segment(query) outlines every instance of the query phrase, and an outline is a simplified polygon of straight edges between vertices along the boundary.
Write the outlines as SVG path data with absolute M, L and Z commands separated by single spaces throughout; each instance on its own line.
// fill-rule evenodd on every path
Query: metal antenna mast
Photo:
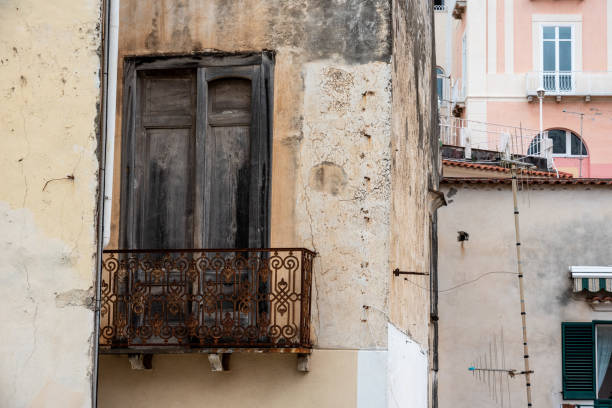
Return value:
M 533 372 L 530 368 L 529 355 L 527 336 L 526 311 L 524 287 L 524 277 L 521 256 L 521 247 L 518 202 L 518 167 L 533 167 L 534 165 L 519 161 L 514 159 L 512 156 L 507 162 L 510 166 L 511 171 L 514 214 L 516 246 L 517 268 L 519 283 L 519 288 L 521 315 L 523 346 L 524 369 L 526 389 L 527 403 L 527 407 L 532 407 L 531 376 Z M 522 138 L 522 125 L 520 130 Z
M 526 385 L 527 406 L 532 408 L 531 377 L 532 370 L 530 370 L 528 345 L 527 340 L 526 311 L 524 293 L 524 288 L 523 273 L 521 257 L 521 247 L 519 221 L 519 215 L 517 195 L 518 186 L 517 173 L 517 163 L 511 163 L 512 188 L 513 196 L 516 245 L 517 267 L 519 283 L 520 302 L 523 340 L 524 360 L 524 369 Z

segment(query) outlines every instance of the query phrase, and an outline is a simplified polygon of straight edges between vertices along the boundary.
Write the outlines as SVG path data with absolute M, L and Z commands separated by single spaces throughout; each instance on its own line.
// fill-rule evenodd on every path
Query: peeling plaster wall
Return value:
M 437 143 L 433 73 L 433 35 L 431 3 L 425 0 L 396 1 L 386 0 L 245 0 L 240 2 L 171 0 L 153 1 L 122 0 L 119 41 L 119 67 L 124 56 L 187 55 L 194 52 L 275 50 L 271 220 L 271 246 L 305 246 L 320 253 L 314 262 L 313 325 L 316 358 L 326 355 L 326 365 L 314 369 L 297 383 L 304 385 L 291 395 L 293 405 L 316 399 L 315 406 L 355 406 L 353 388 L 338 389 L 342 404 L 313 386 L 329 389 L 325 367 L 335 370 L 334 387 L 357 375 L 355 365 L 340 365 L 346 353 L 376 352 L 387 353 L 389 319 L 410 338 L 415 350 L 428 350 L 429 292 L 399 281 L 391 287 L 391 269 L 428 271 L 430 258 L 428 189 L 437 189 Z M 141 383 L 143 373 L 129 374 L 127 361 L 107 363 L 120 357 L 104 356 L 101 373 L 101 393 L 128 395 L 133 384 L 148 385 L 152 389 L 176 376 L 176 369 L 152 372 L 159 382 Z M 122 72 L 119 68 L 112 232 L 110 247 L 118 245 Z M 245 385 L 240 366 L 225 377 L 227 384 L 239 388 L 259 383 L 263 390 L 275 379 L 267 374 L 278 369 L 278 357 L 261 355 L 251 372 L 263 374 Z M 411 374 L 422 377 L 417 398 L 427 398 L 427 372 L 420 367 Z M 386 395 L 387 377 L 360 395 Z M 197 384 L 198 395 L 205 397 L 208 382 L 185 378 L 189 388 Z M 272 396 L 265 406 L 282 406 L 283 400 Z M 226 406 L 239 406 L 238 400 L 229 399 Z M 427 367 L 427 353 L 419 354 Z M 252 358 L 236 354 L 238 361 Z M 254 407 L 262 403 L 255 397 Z
M 431 257 L 430 214 L 430 191 L 437 191 L 439 180 L 437 105 L 434 76 L 435 60 L 433 37 L 433 16 L 432 3 L 419 0 L 394 0 L 393 5 L 393 56 L 392 71 L 393 95 L 391 154 L 391 187 L 390 248 L 388 277 L 396 267 L 402 271 L 429 273 Z M 390 278 L 390 321 L 399 329 L 406 333 L 424 349 L 428 350 L 429 324 L 429 276 L 409 275 Z
M 390 154 L 391 88 L 391 13 L 389 0 L 346 1 L 292 0 L 247 0 L 237 3 L 218 0 L 203 5 L 200 1 L 168 0 L 158 2 L 123 0 L 121 4 L 119 43 L 119 67 L 124 56 L 164 54 L 186 54 L 205 50 L 238 51 L 275 50 L 271 235 L 271 246 L 306 246 L 320 253 L 315 262 L 315 296 L 313 300 L 313 335 L 318 346 L 337 348 L 385 348 L 389 263 Z M 118 77 L 117 124 L 111 247 L 117 245 L 119 213 L 121 106 L 122 71 Z M 363 304 L 374 306 L 364 316 Z
M 517 271 L 512 191 L 509 185 L 492 186 L 444 185 L 443 189 L 449 206 L 439 209 L 440 348 L 439 394 L 441 408 L 526 407 L 525 376 L 476 376 L 467 370 L 470 365 L 523 369 L 522 334 Z M 561 339 L 561 321 L 612 320 L 612 312 L 594 312 L 584 300 L 572 295 L 568 269 L 572 265 L 611 265 L 610 243 L 612 239 L 610 227 L 612 191 L 609 186 L 543 186 L 528 185 L 519 195 L 520 226 L 530 364 L 534 374 L 532 378 L 533 407 L 558 407 L 562 404 Z M 457 231 L 466 231 L 469 235 L 469 241 L 457 242 Z
M 341 66 L 322 61 L 307 64 L 305 68 L 305 86 L 303 140 L 299 155 L 297 206 L 295 219 L 297 234 L 305 244 L 319 253 L 316 263 L 316 292 L 314 314 L 315 333 L 320 347 L 354 348 L 386 348 L 385 338 L 388 284 L 388 255 L 390 184 L 390 165 L 389 161 L 391 101 L 390 66 L 386 63 L 373 63 L 357 66 Z M 365 313 L 363 305 L 373 306 Z
M 2 181 L 0 192 L 0 274 L 0 325 L 3 335 L 0 345 L 0 407 L 90 407 L 92 356 L 93 313 L 89 308 L 95 270 L 95 215 L 98 163 L 96 154 L 97 140 L 96 128 L 99 98 L 100 0 L 88 0 L 77 2 L 61 0 L 51 2 L 28 0 L 8 0 L 0 2 L 0 96 L 2 100 L 0 114 L 0 170 Z

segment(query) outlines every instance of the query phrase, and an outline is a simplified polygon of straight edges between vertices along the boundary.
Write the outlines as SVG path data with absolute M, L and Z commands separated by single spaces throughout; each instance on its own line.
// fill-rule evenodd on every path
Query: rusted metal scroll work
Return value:
M 172 346 L 184 348 L 304 348 L 310 347 L 310 319 L 313 252 L 305 248 L 284 249 L 255 249 L 133 250 L 105 250 L 103 260 L 100 336 L 101 350 L 114 351 L 155 348 Z

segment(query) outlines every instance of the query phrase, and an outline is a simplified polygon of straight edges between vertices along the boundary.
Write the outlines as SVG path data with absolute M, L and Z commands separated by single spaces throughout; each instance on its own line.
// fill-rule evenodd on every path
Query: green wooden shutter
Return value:
M 594 325 L 590 323 L 562 323 L 562 351 L 563 373 L 563 395 L 564 399 L 595 399 L 596 395 L 595 384 Z

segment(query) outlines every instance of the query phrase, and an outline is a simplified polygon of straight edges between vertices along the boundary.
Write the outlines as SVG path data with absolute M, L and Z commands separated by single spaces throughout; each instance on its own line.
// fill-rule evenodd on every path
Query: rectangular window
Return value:
M 437 67 L 436 70 L 436 85 L 438 98 L 438 102 L 442 102 L 444 99 L 444 74 L 441 68 Z
M 571 323 L 562 323 L 563 383 L 563 397 L 567 400 L 573 399 L 578 400 L 596 400 L 595 406 L 612 406 L 612 366 L 611 362 L 612 356 L 612 323 L 583 322 L 577 323 Z
M 445 10 L 445 0 L 434 0 L 433 2 L 434 6 L 434 10 L 438 11 L 442 11 Z
M 548 26 L 542 26 L 542 85 L 545 90 L 556 92 L 570 92 L 573 88 L 572 80 L 573 60 L 573 26 L 553 25 Z

